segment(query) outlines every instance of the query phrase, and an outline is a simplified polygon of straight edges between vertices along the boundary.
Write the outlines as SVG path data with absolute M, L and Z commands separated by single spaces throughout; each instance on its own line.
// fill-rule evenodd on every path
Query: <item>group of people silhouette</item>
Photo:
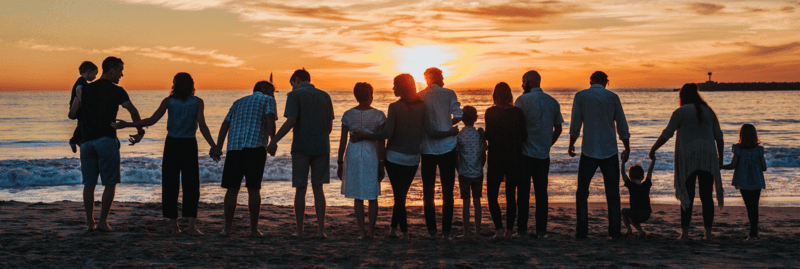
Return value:
M 381 181 L 388 175 L 394 197 L 389 238 L 409 238 L 406 204 L 408 191 L 419 169 L 423 185 L 424 214 L 429 238 L 438 238 L 439 230 L 434 201 L 437 170 L 442 192 L 442 239 L 453 239 L 454 187 L 457 178 L 463 205 L 464 238 L 481 237 L 482 204 L 485 165 L 488 205 L 497 238 L 523 237 L 546 238 L 548 217 L 548 179 L 551 149 L 561 135 L 563 120 L 559 103 L 540 88 L 542 79 L 538 71 L 527 71 L 522 78 L 523 94 L 514 100 L 510 86 L 504 82 L 497 83 L 492 95 L 493 105 L 485 111 L 485 129 L 473 127 L 479 116 L 474 106 L 462 106 L 453 90 L 444 88 L 443 72 L 434 66 L 424 72 L 427 88 L 418 92 L 414 78 L 408 74 L 396 75 L 392 89 L 399 100 L 390 104 L 386 113 L 372 107 L 373 87 L 362 81 L 355 85 L 353 93 L 358 105 L 343 113 L 336 174 L 342 181 L 341 194 L 353 200 L 360 238 L 374 238 Z M 292 89 L 287 95 L 283 125 L 278 129 L 275 89 L 271 82 L 261 81 L 255 84 L 253 93 L 234 102 L 222 124 L 215 142 L 205 121 L 203 100 L 195 95 L 194 81 L 188 73 L 175 74 L 171 91 L 150 118 L 142 119 L 125 90 L 117 85 L 123 74 L 124 63 L 117 57 L 108 57 L 102 63 L 103 75 L 93 83 L 99 68 L 90 62 L 84 62 L 79 69 L 81 76 L 73 87 L 68 118 L 79 121 L 70 143 L 74 152 L 79 144 L 88 230 L 111 232 L 108 216 L 120 178 L 120 143 L 115 130 L 134 126 L 139 131 L 128 139 L 131 145 L 139 143 L 145 134 L 143 127 L 154 125 L 168 112 L 167 135 L 162 159 L 163 215 L 170 220 L 169 229 L 175 233 L 181 232 L 178 220 L 178 192 L 183 188 L 182 216 L 189 219 L 188 233 L 201 236 L 196 224 L 199 195 L 199 170 L 196 133 L 198 128 L 211 149 L 209 155 L 216 161 L 221 160 L 226 137 L 228 142 L 221 184 L 227 190 L 224 199 L 225 226 L 220 234 L 230 237 L 239 193 L 243 178 L 247 189 L 251 236 L 264 236 L 258 229 L 261 204 L 260 191 L 267 155 L 275 155 L 279 142 L 291 131 L 292 186 L 296 190 L 294 204 L 297 237 L 304 236 L 305 198 L 310 180 L 318 226 L 317 237 L 325 238 L 326 201 L 323 186 L 330 181 L 330 134 L 333 128 L 334 112 L 330 95 L 311 84 L 311 76 L 305 69 L 296 70 L 289 79 Z M 568 156 L 577 157 L 575 144 L 582 135 L 577 181 L 575 239 L 589 236 L 588 207 L 589 185 L 597 169 L 602 173 L 608 212 L 608 237 L 622 238 L 621 221 L 627 228 L 627 234 L 632 234 L 632 225 L 642 239 L 646 234 L 640 225 L 650 218 L 651 211 L 649 195 L 657 150 L 677 132 L 674 167 L 676 197 L 681 203 L 681 239 L 688 239 L 696 184 L 701 198 L 706 240 L 710 240 L 714 214 L 713 189 L 721 210 L 724 196 L 719 169 L 736 169 L 732 184 L 742 192 L 750 220 L 751 229 L 748 239 L 758 237 L 758 202 L 764 183 L 765 159 L 754 125 L 746 124 L 741 128 L 739 142 L 733 146 L 734 157 L 731 164 L 723 165 L 724 140 L 717 116 L 700 95 L 695 84 L 685 84 L 679 93 L 680 107 L 673 112 L 668 124 L 648 153 L 651 160 L 647 174 L 639 164 L 625 168 L 630 155 L 629 128 L 619 95 L 606 89 L 609 79 L 604 72 L 598 71 L 589 76 L 590 87 L 575 94 L 569 128 Z M 99 177 L 104 187 L 99 223 L 94 218 L 94 191 Z M 620 176 L 630 193 L 630 208 L 621 209 L 619 187 Z M 532 190 L 535 197 L 535 230 L 528 232 L 529 203 Z M 500 186 L 505 183 L 506 209 L 505 224 L 498 201 Z M 129 111 L 132 122 L 116 120 L 119 105 Z M 368 201 L 369 228 L 365 223 L 364 201 Z M 470 220 L 470 207 L 474 210 L 474 225 Z M 617 138 L 624 148 L 620 153 Z

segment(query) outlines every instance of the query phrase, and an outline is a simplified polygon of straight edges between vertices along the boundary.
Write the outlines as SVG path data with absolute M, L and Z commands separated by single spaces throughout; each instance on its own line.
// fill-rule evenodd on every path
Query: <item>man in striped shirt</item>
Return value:
M 268 138 L 275 136 L 275 119 L 276 111 L 275 100 L 264 93 L 274 90 L 273 84 L 265 81 L 256 83 L 252 95 L 246 96 L 234 102 L 220 128 L 216 149 L 212 149 L 212 158 L 219 160 L 222 153 L 222 147 L 228 134 L 228 150 L 223 172 L 222 187 L 227 189 L 224 201 L 225 225 L 221 234 L 229 237 L 236 207 L 242 178 L 246 179 L 245 185 L 248 190 L 251 236 L 264 236 L 258 229 L 258 219 L 261 204 L 260 189 L 267 153 L 266 149 Z

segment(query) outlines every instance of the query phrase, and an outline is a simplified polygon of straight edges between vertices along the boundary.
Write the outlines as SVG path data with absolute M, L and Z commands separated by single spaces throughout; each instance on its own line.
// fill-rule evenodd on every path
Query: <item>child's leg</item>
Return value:
M 640 238 L 644 238 L 646 235 L 646 234 L 643 230 L 640 223 L 632 223 L 632 226 L 636 229 L 638 233 L 638 237 Z
M 628 235 L 632 234 L 631 224 L 630 217 L 630 209 L 626 208 L 625 208 L 621 210 L 622 219 L 624 224 L 627 229 L 627 231 L 624 235 Z
M 360 238 L 366 237 L 365 225 L 364 220 L 364 205 L 363 200 L 355 199 L 354 202 L 355 211 L 356 215 L 358 228 L 361 235 L 359 238 L 362 239 Z
M 463 233 L 465 236 L 469 234 L 471 229 L 470 220 L 470 203 L 469 199 L 465 197 L 464 193 L 462 193 L 462 218 L 464 225 L 463 224 L 464 229 L 464 233 Z
M 377 200 L 369 200 L 369 228 L 367 236 L 369 238 L 373 238 L 374 236 L 375 227 L 377 219 L 378 209 L 379 209 L 378 202 Z
M 758 204 L 760 197 L 760 190 L 752 191 L 748 190 L 740 189 L 747 211 L 750 224 L 750 228 L 749 237 L 758 237 Z
M 480 196 L 473 196 L 473 200 L 475 215 L 475 238 L 479 238 L 480 237 L 480 233 L 482 216 L 482 212 Z

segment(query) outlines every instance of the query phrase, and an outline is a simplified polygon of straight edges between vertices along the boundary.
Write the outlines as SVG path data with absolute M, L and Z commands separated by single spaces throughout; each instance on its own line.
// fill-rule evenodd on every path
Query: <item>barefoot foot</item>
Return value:
M 109 223 L 103 222 L 98 225 L 96 230 L 102 232 L 113 232 L 113 229 L 107 224 Z
M 231 229 L 227 227 L 226 228 L 225 226 L 220 234 L 221 236 L 226 237 L 230 237 L 232 233 L 231 234 Z
M 190 228 L 189 230 L 189 234 L 193 236 L 199 236 L 204 235 L 203 233 L 196 228 Z
M 264 235 L 260 230 L 256 229 L 257 230 L 251 230 L 249 237 L 254 237 L 258 238 L 260 237 L 264 237 Z
M 398 229 L 391 229 L 388 235 L 386 236 L 389 238 L 398 238 L 400 237 L 398 233 Z

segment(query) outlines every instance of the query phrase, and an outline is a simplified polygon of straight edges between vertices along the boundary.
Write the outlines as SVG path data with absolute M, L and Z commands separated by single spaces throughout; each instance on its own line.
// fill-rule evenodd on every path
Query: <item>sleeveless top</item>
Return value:
M 168 136 L 176 138 L 195 138 L 198 126 L 197 123 L 198 97 L 194 96 L 190 96 L 185 99 L 179 99 L 171 97 L 167 98 L 169 102 L 168 107 L 168 122 L 167 124 Z
M 764 149 L 761 145 L 753 148 L 741 148 L 739 144 L 733 144 L 733 153 L 738 157 L 738 163 L 734 172 L 732 183 L 737 189 L 752 190 L 756 190 L 765 189 L 765 182 L 763 173 L 763 169 L 761 166 L 761 158 L 764 154 Z

